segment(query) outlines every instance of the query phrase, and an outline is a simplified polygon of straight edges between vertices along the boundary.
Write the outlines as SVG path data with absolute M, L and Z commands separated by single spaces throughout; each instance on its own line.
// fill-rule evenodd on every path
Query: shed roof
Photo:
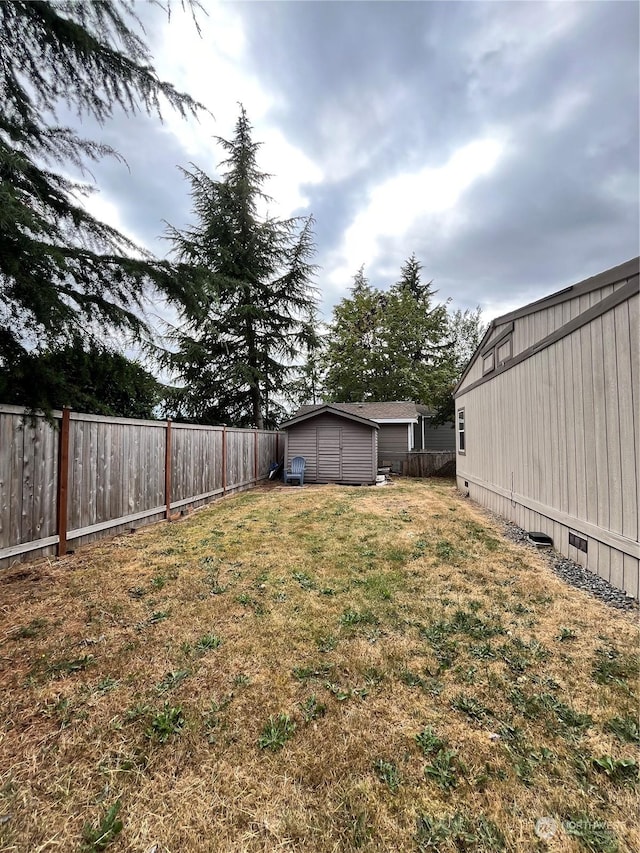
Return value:
M 287 429 L 297 424 L 311 419 L 322 414 L 330 414 L 368 426 L 379 430 L 379 426 L 375 421 L 360 414 L 351 412 L 340 408 L 335 404 L 324 404 L 313 406 L 304 406 L 300 408 L 293 418 L 281 424 L 281 429 Z
M 409 422 L 417 420 L 418 414 L 426 414 L 428 410 L 411 401 L 390 401 L 388 402 L 335 403 L 329 404 L 332 408 L 375 421 L 396 420 L 405 420 Z M 322 405 L 302 405 L 293 418 L 323 408 Z

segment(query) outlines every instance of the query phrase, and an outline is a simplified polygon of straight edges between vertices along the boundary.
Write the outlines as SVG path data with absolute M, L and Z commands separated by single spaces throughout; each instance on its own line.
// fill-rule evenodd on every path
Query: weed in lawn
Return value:
M 454 679 L 457 683 L 472 684 L 476 683 L 476 678 L 478 671 L 477 667 L 473 666 L 469 667 L 456 667 L 452 673 Z
M 611 732 L 619 739 L 627 742 L 640 744 L 640 730 L 638 724 L 637 718 L 631 715 L 627 715 L 623 717 L 613 717 L 605 724 L 605 729 Z
M 447 563 L 451 562 L 456 554 L 456 548 L 451 543 L 446 540 L 441 540 L 436 543 L 435 549 L 435 553 L 439 560 Z
M 386 784 L 391 792 L 395 793 L 398 789 L 401 781 L 399 771 L 395 762 L 386 760 L 382 758 L 378 758 L 374 762 L 373 766 L 377 776 L 380 781 Z
M 505 849 L 505 840 L 503 835 L 493 822 L 483 815 L 472 818 L 457 811 L 454 815 L 442 818 L 436 818 L 426 814 L 420 815 L 417 820 L 416 842 L 419 853 L 453 851 L 466 851 L 466 853 L 499 853 Z
M 124 716 L 124 721 L 127 723 L 133 723 L 147 715 L 150 711 L 150 707 L 144 703 L 140 702 L 125 711 Z
M 103 679 L 97 683 L 93 690 L 96 694 L 103 695 L 107 693 L 116 688 L 119 685 L 120 681 L 107 676 Z
M 301 588 L 308 591 L 315 589 L 315 583 L 311 577 L 305 572 L 292 572 L 292 578 L 297 581 Z
M 617 784 L 629 784 L 636 785 L 640 781 L 639 776 L 639 767 L 637 761 L 632 758 L 626 758 L 616 759 L 609 755 L 605 755 L 598 758 L 592 758 L 592 764 L 595 770 L 605 774 L 612 783 Z
M 478 701 L 474 697 L 463 694 L 458 694 L 451 700 L 451 708 L 460 712 L 477 721 L 481 721 L 492 714 L 491 710 L 484 706 Z
M 277 751 L 281 749 L 288 740 L 292 738 L 295 732 L 296 726 L 288 714 L 281 713 L 277 716 L 270 716 L 261 733 L 258 744 L 261 749 L 268 749 L 272 751 Z
M 576 815 L 572 815 L 563 821 L 563 826 L 568 835 L 576 839 L 582 848 L 593 853 L 617 853 L 619 848 L 617 839 L 615 834 L 604 821 L 591 818 L 588 814 L 582 813 Z
M 319 594 L 326 596 L 333 596 L 337 594 L 337 591 L 332 587 L 324 587 L 319 590 Z
M 297 667 L 292 670 L 292 673 L 295 678 L 300 681 L 306 681 L 312 679 L 319 679 L 326 678 L 333 673 L 335 667 L 331 664 L 320 663 L 320 664 L 303 667 Z
M 323 653 L 327 653 L 332 651 L 336 648 L 338 644 L 338 640 L 335 636 L 331 635 L 325 635 L 327 636 L 320 637 L 317 641 L 317 646 L 319 651 Z
M 42 636 L 49 623 L 46 619 L 34 619 L 27 625 L 20 627 L 10 634 L 9 639 L 17 641 L 27 639 L 31 639 Z
M 367 697 L 369 692 L 367 688 L 344 688 L 336 683 L 326 682 L 324 686 L 327 691 L 334 695 L 339 702 L 343 702 L 352 698 L 359 698 L 363 700 Z
M 427 549 L 428 545 L 426 541 L 422 539 L 420 539 L 415 542 L 410 558 L 412 560 L 417 560 L 425 556 Z
M 326 706 L 322 703 L 318 702 L 316 695 L 312 694 L 308 699 L 303 702 L 299 703 L 304 722 L 310 722 L 322 716 L 326 713 Z
M 409 670 L 406 669 L 401 671 L 398 675 L 399 679 L 405 684 L 410 687 L 422 687 L 424 683 L 424 679 L 419 675 Z
M 497 654 L 489 643 L 481 643 L 481 644 L 470 646 L 468 650 L 471 656 L 479 659 L 486 660 L 495 659 Z
M 385 672 L 378 668 L 373 666 L 365 668 L 363 674 L 366 684 L 370 686 L 379 686 L 386 678 Z
M 166 584 L 167 580 L 165 576 L 160 573 L 152 578 L 151 583 L 152 588 L 157 591 L 162 590 Z
M 156 686 L 156 691 L 159 693 L 169 692 L 179 686 L 192 672 L 188 669 L 183 669 L 169 672 L 164 677 Z
M 243 688 L 249 686 L 251 682 L 250 677 L 244 673 L 240 673 L 235 676 L 233 681 L 233 685 L 238 688 Z
M 563 626 L 560 630 L 560 633 L 557 638 L 560 642 L 571 641 L 575 640 L 577 638 L 577 634 L 574 630 L 567 628 Z
M 222 640 L 218 635 L 212 634 L 205 634 L 198 640 L 195 646 L 195 649 L 198 654 L 204 654 L 209 651 L 214 650 L 220 647 Z
M 444 790 L 449 790 L 457 786 L 458 782 L 457 775 L 460 768 L 456 759 L 457 755 L 457 751 L 442 748 L 431 756 L 431 763 L 426 765 L 424 769 L 425 779 L 434 781 L 438 786 Z
M 608 685 L 614 684 L 626 687 L 626 680 L 638 678 L 640 666 L 637 656 L 625 655 L 610 647 L 600 647 L 596 649 L 596 654 L 591 677 L 598 683 Z
M 154 741 L 161 743 L 166 743 L 168 739 L 172 736 L 180 733 L 185 724 L 185 719 L 181 706 L 170 706 L 167 700 L 165 702 L 163 708 L 155 713 L 148 727 L 145 732 L 146 737 Z
M 82 853 L 94 853 L 105 850 L 108 845 L 119 835 L 123 828 L 123 823 L 118 817 L 121 806 L 121 802 L 119 798 L 108 810 L 97 825 L 85 824 L 82 834 L 83 843 L 81 848 Z
M 136 629 L 139 631 L 143 630 L 146 626 L 150 625 L 154 625 L 159 623 L 167 619 L 170 615 L 170 611 L 154 611 L 147 619 L 140 622 L 136 625 Z
M 45 674 L 55 678 L 73 674 L 80 672 L 95 664 L 95 660 L 94 656 L 89 654 L 75 659 L 64 659 L 52 662 L 46 666 Z
M 497 635 L 506 633 L 504 629 L 499 622 L 488 622 L 484 621 L 474 614 L 458 609 L 455 613 L 451 625 L 452 632 L 462 633 L 476 640 L 485 639 L 489 639 Z
M 140 586 L 135 586 L 128 589 L 128 594 L 130 598 L 135 600 L 139 600 L 146 596 L 148 592 L 144 587 Z
M 415 736 L 415 739 L 423 754 L 426 757 L 446 747 L 446 742 L 435 733 L 431 727 L 425 727 L 422 732 Z
M 345 610 L 340 618 L 340 624 L 344 627 L 353 627 L 361 625 L 375 625 L 379 624 L 379 620 L 374 614 L 369 611 L 365 611 Z

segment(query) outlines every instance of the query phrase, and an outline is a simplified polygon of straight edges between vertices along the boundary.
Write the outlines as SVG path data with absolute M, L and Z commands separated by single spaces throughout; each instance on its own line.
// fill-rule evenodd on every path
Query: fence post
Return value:
M 257 429 L 254 433 L 254 482 L 257 483 L 258 481 L 258 433 Z
M 222 442 L 222 486 L 223 496 L 226 492 L 227 480 L 227 440 L 226 425 L 223 425 Z
M 165 456 L 165 491 L 166 513 L 166 518 L 169 522 L 171 518 L 171 510 L 170 506 L 171 496 L 171 465 L 172 443 L 172 438 L 171 419 L 167 419 L 166 427 Z
M 67 553 L 67 514 L 68 492 L 69 457 L 70 410 L 67 406 L 62 409 L 62 415 L 59 438 L 58 472 L 57 495 L 57 534 L 59 538 L 57 553 L 60 558 Z

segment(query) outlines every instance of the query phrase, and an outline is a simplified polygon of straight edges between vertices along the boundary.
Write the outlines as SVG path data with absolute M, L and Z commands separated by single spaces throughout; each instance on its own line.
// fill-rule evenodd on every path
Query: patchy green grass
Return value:
M 44 562 L 0 574 L 0 659 L 0 849 L 24 853 L 36 850 L 181 851 L 380 851 L 629 853 L 640 849 L 636 810 L 638 791 L 638 632 L 633 615 L 616 612 L 556 579 L 536 553 L 506 541 L 484 513 L 457 495 L 450 482 L 399 481 L 384 489 L 330 487 L 262 488 L 226 499 L 183 520 L 91 546 L 60 562 Z M 546 841 L 535 834 L 538 820 L 554 829 Z

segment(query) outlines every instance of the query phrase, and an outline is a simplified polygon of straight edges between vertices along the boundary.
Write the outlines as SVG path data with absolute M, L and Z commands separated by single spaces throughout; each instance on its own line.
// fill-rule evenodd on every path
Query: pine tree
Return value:
M 73 129 L 57 125 L 56 110 L 62 103 L 79 114 L 105 123 L 117 108 L 130 115 L 141 111 L 160 114 L 161 100 L 183 114 L 196 112 L 200 105 L 156 77 L 146 45 L 136 31 L 141 28 L 132 2 L 62 2 L 17 2 L 0 2 L 0 367 L 10 367 L 30 352 L 106 326 L 140 335 L 145 327 L 138 310 L 148 286 L 153 285 L 172 301 L 190 300 L 187 275 L 178 276 L 170 264 L 158 262 L 116 231 L 87 213 L 78 198 L 87 188 L 66 176 L 69 166 L 85 171 L 88 162 L 117 153 L 107 146 L 80 138 Z M 39 388 L 41 405 L 50 403 Z
M 413 255 L 402 267 L 400 280 L 384 292 L 371 287 L 361 269 L 355 278 L 350 297 L 344 299 L 335 307 L 328 335 L 327 352 L 327 392 L 331 399 L 342 402 L 365 401 L 411 400 L 428 405 L 432 404 L 443 382 L 447 382 L 450 345 L 447 338 L 447 313 L 445 304 L 434 304 L 434 294 L 430 284 L 422 284 L 421 265 Z
M 328 400 L 339 402 L 354 402 L 381 399 L 379 382 L 382 366 L 380 343 L 379 338 L 382 315 L 386 301 L 384 295 L 370 285 L 362 266 L 354 277 L 349 297 L 345 297 L 334 307 L 332 320 L 328 331 L 325 357 L 326 369 L 325 393 Z
M 196 223 L 185 231 L 170 227 L 168 234 L 178 259 L 201 269 L 206 304 L 202 310 L 184 311 L 173 336 L 175 351 L 168 362 L 184 385 L 177 408 L 182 416 L 193 420 L 261 428 L 274 426 L 285 415 L 282 405 L 289 381 L 295 374 L 295 361 L 306 347 L 313 346 L 316 336 L 313 318 L 315 298 L 311 282 L 315 269 L 310 260 L 314 252 L 312 217 L 281 219 L 260 216 L 259 203 L 268 199 L 262 188 L 268 176 L 256 165 L 260 144 L 251 139 L 251 125 L 242 107 L 232 140 L 216 139 L 228 155 L 221 165 L 223 176 L 216 181 L 197 168 L 182 171 L 190 184 Z

